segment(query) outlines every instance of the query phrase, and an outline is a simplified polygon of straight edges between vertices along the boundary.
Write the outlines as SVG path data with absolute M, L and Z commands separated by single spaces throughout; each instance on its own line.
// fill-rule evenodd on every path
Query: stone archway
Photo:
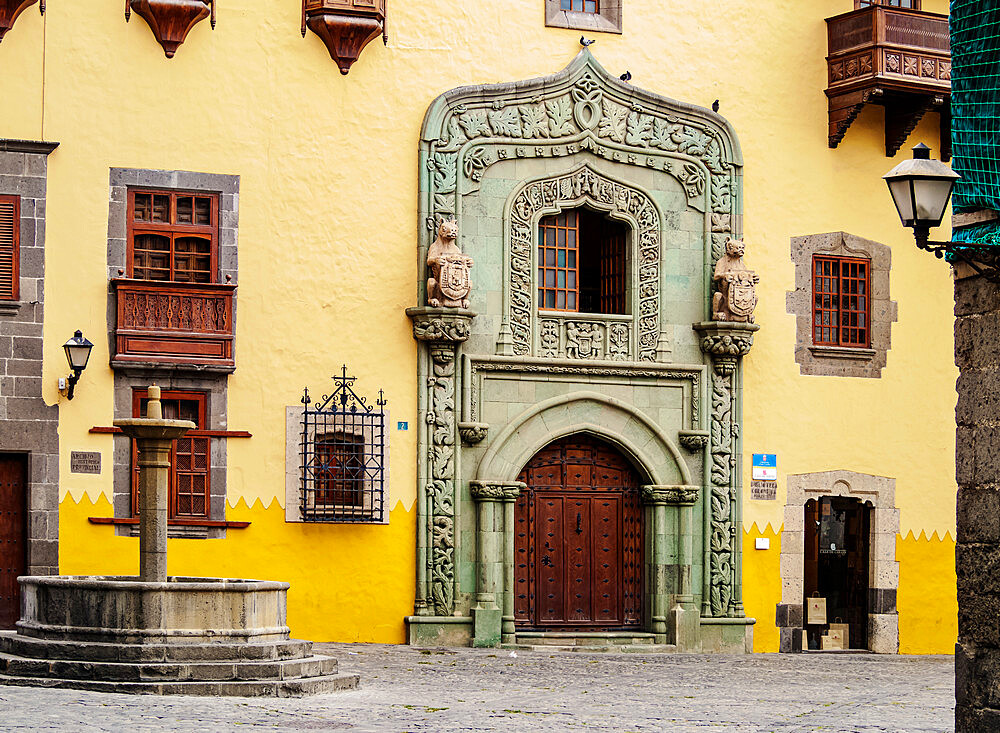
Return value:
M 801 651 L 801 630 L 803 626 L 804 538 L 804 518 L 806 501 L 823 497 L 852 497 L 871 504 L 873 508 L 869 542 L 869 583 L 868 648 L 875 653 L 896 654 L 899 647 L 896 602 L 899 574 L 898 563 L 895 559 L 896 536 L 899 531 L 899 511 L 895 506 L 895 479 L 843 470 L 789 475 L 781 543 L 780 569 L 782 584 L 782 598 L 776 613 L 780 636 L 779 652 Z

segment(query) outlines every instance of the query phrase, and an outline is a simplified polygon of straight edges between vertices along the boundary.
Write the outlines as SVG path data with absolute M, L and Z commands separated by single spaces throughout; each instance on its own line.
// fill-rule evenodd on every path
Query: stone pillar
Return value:
M 196 427 L 193 422 L 163 419 L 159 387 L 153 385 L 148 388 L 149 400 L 146 417 L 117 420 L 113 424 L 136 441 L 138 454 L 140 510 L 139 514 L 140 582 L 167 582 L 167 539 L 168 493 L 170 474 L 170 456 L 172 441 Z
M 741 358 L 750 352 L 753 342 L 753 335 L 760 327 L 755 324 L 728 321 L 695 323 L 693 328 L 701 334 L 701 349 L 712 361 L 710 448 L 710 476 L 706 476 L 708 524 L 710 533 L 705 542 L 705 567 L 707 596 L 701 613 L 716 617 L 743 617 L 741 560 L 742 556 L 742 495 L 739 465 L 740 447 L 741 401 L 739 396 L 741 381 L 740 368 Z
M 494 647 L 502 641 L 502 628 L 505 618 L 508 623 L 508 636 L 513 636 L 513 510 L 514 502 L 524 484 L 513 482 L 472 481 L 470 485 L 470 493 L 478 508 L 477 545 L 477 586 L 476 605 L 472 610 L 475 647 Z M 505 605 L 502 610 L 497 603 L 499 599 Z
M 418 559 L 415 610 L 416 615 L 455 615 L 459 581 L 455 569 L 455 556 L 458 551 L 456 527 L 459 521 L 459 505 L 455 490 L 459 462 L 456 402 L 458 391 L 456 368 L 460 344 L 469 338 L 474 313 L 465 309 L 418 307 L 406 310 L 413 323 L 413 336 L 421 345 L 418 366 L 420 388 L 425 392 L 419 397 L 418 466 Z
M 997 569 L 1000 565 L 1000 433 L 996 425 L 997 398 L 1000 393 L 1000 355 L 996 346 L 1000 338 L 1000 287 L 979 276 L 961 277 L 971 272 L 970 267 L 960 265 L 956 270 L 955 293 L 955 355 L 960 374 L 957 383 L 958 399 L 956 413 L 957 546 L 956 555 L 958 609 L 958 640 L 955 657 L 956 675 L 956 732 L 961 733 L 1000 730 L 1000 655 L 1000 592 Z
M 692 584 L 693 546 L 693 508 L 699 497 L 700 487 L 688 485 L 646 485 L 641 488 L 642 500 L 653 509 L 653 531 L 651 572 L 652 628 L 655 644 L 668 643 L 668 632 L 672 632 L 672 641 L 679 651 L 697 651 L 699 646 L 700 612 L 694 600 Z M 667 581 L 671 545 L 676 549 L 676 590 L 673 607 L 669 607 L 671 590 Z M 668 527 L 668 507 L 673 509 L 675 527 Z

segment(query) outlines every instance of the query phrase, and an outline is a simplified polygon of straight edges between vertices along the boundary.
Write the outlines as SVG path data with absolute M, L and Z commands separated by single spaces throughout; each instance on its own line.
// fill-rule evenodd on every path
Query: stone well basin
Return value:
M 216 641 L 233 643 L 270 642 L 288 639 L 286 594 L 289 584 L 284 582 L 219 578 L 169 577 L 166 582 L 140 582 L 136 576 L 25 576 L 18 578 L 22 596 L 22 614 L 17 626 L 19 634 L 41 638 L 88 642 L 194 644 Z

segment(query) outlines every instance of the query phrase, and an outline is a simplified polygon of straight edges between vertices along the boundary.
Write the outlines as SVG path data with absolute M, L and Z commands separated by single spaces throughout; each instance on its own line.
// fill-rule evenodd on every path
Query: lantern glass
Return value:
M 914 209 L 913 192 L 908 179 L 896 179 L 887 182 L 892 197 L 900 218 L 904 226 L 910 226 L 914 219 Z
M 67 341 L 63 346 L 70 368 L 76 372 L 84 370 L 88 363 L 93 344 L 83 336 L 81 331 L 77 330 L 72 338 Z
M 913 181 L 914 201 L 916 212 L 915 220 L 930 226 L 939 226 L 948 204 L 954 182 L 952 179 L 917 179 Z

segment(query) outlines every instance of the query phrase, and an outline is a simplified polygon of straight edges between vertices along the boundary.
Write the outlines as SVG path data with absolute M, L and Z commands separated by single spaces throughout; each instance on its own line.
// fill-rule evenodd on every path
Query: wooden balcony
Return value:
M 116 300 L 115 353 L 111 359 L 112 366 L 145 365 L 184 367 L 229 372 L 235 371 L 233 348 L 235 284 L 202 284 L 124 279 L 113 279 L 111 284 Z
M 885 150 L 888 157 L 895 155 L 926 112 L 933 109 L 941 114 L 941 149 L 944 160 L 950 158 L 950 94 L 951 64 L 948 16 L 928 12 L 875 5 L 826 19 L 828 30 L 828 52 L 829 146 L 835 149 L 865 104 L 878 104 L 885 107 Z

